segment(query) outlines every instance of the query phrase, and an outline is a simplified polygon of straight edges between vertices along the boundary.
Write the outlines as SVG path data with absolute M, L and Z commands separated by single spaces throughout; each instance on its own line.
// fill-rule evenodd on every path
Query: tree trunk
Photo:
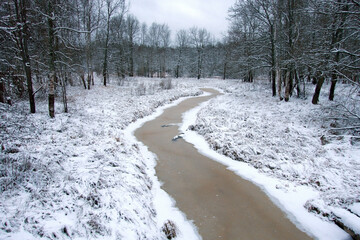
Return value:
M 108 67 L 108 47 L 109 43 L 110 25 L 110 10 L 108 6 L 107 26 L 106 33 L 105 45 L 104 54 L 103 71 L 103 83 L 105 87 L 107 85 Z
M 91 88 L 91 86 L 92 78 L 91 73 L 89 69 L 87 76 L 87 89 L 90 90 Z
M 198 67 L 197 71 L 198 69 L 197 74 L 197 79 L 200 79 L 202 74 L 202 50 L 200 49 L 198 49 L 198 61 L 197 66 L 198 64 L 197 69 Z
M 227 61 L 225 61 L 223 71 L 223 79 L 226 80 L 227 78 Z
M 107 69 L 108 53 L 108 48 L 106 45 L 104 55 L 103 70 L 103 83 L 105 87 L 107 84 L 107 73 L 108 69 Z M 108 42 L 107 40 L 106 42 Z
M 62 96 L 63 100 L 64 112 L 67 113 L 68 113 L 67 97 L 66 87 L 67 81 L 67 74 L 65 73 L 62 79 Z
M 134 45 L 132 37 L 130 39 L 130 56 L 129 63 L 130 61 L 129 66 L 129 76 L 132 77 L 134 76 Z
M 295 84 L 297 92 L 297 97 L 300 98 L 301 96 L 300 81 L 298 74 L 296 70 L 294 70 Z
M 291 91 L 291 72 L 289 70 L 286 72 L 285 81 L 285 94 L 284 98 L 286 102 L 288 102 L 290 97 Z
M 334 96 L 336 84 L 337 82 L 337 78 L 336 74 L 332 74 L 332 76 L 331 85 L 329 95 L 329 100 L 332 101 L 334 100 Z
M 281 72 L 279 67 L 277 67 L 276 74 L 277 81 L 278 93 L 280 101 L 284 100 L 283 99 L 282 94 L 282 89 L 281 85 L 282 87 L 281 76 Z
M 80 76 L 81 79 L 85 89 L 87 89 L 87 86 L 86 85 L 84 73 L 83 72 Z
M 86 37 L 86 53 L 87 81 L 87 89 L 89 90 L 91 89 L 92 79 L 92 61 L 91 42 L 91 25 L 92 21 L 91 16 L 91 10 L 92 6 L 90 0 L 87 0 L 85 8 L 85 12 L 86 18 L 85 16 L 86 32 L 87 30 Z
M 55 29 L 53 17 L 54 18 L 55 17 L 52 0 L 48 0 L 48 23 L 49 45 L 49 53 L 50 57 L 49 62 L 50 73 L 49 86 L 48 100 L 49 104 L 49 116 L 52 118 L 56 117 L 55 116 L 55 85 L 56 79 L 55 58 L 55 34 L 54 27 Z
M 56 117 L 55 116 L 55 79 L 56 77 L 55 72 L 52 72 L 49 81 L 49 92 L 48 96 L 49 112 L 49 116 L 52 118 Z
M 273 69 L 271 71 L 271 77 L 272 83 L 271 81 L 272 85 L 272 96 L 275 97 L 276 95 L 276 71 L 277 70 Z
M 275 71 L 276 65 L 276 50 L 275 45 L 276 33 L 276 29 L 274 29 L 274 25 L 271 25 L 270 28 L 271 46 L 271 72 L 272 90 L 272 96 L 275 97 L 276 95 L 276 69 Z
M 0 80 L 0 102 L 2 103 L 6 103 L 6 97 L 5 84 L 3 80 Z
M 344 30 L 344 24 L 348 15 L 345 13 L 349 11 L 349 6 L 348 4 L 344 4 L 343 3 L 343 1 L 339 0 L 337 0 L 338 5 L 342 4 L 341 12 L 342 11 L 343 12 L 340 16 L 340 23 L 337 27 L 335 31 L 336 32 L 333 32 L 332 38 L 331 49 L 336 48 L 340 48 L 341 42 L 343 40 Z M 337 81 L 337 74 L 335 70 L 339 67 L 337 65 L 339 62 L 341 57 L 339 51 L 336 51 L 334 58 L 335 65 L 334 68 L 335 69 L 332 74 L 331 85 L 329 95 L 329 101 L 333 101 L 334 97 L 335 89 Z M 337 21 L 338 15 L 334 16 L 334 21 L 333 25 L 337 25 L 334 23 Z
M 320 93 L 322 86 L 324 82 L 325 78 L 322 74 L 318 79 L 317 82 L 316 88 L 313 96 L 312 103 L 314 104 L 318 104 Z
M 177 64 L 175 72 L 175 77 L 178 78 L 179 78 L 179 68 L 180 68 L 179 64 Z
M 28 60 L 25 64 L 25 70 L 27 83 L 28 95 L 29 95 L 30 111 L 31 113 L 35 113 L 36 111 L 35 102 L 35 98 L 33 90 L 32 81 L 32 77 L 30 65 L 30 59 L 28 59 Z
M 17 22 L 23 26 L 18 32 L 19 42 L 18 42 L 22 60 L 24 70 L 26 78 L 27 84 L 28 95 L 29 95 L 30 110 L 31 114 L 36 112 L 34 92 L 33 93 L 32 78 L 31 67 L 30 63 L 30 59 L 28 51 L 28 36 L 27 9 L 29 4 L 29 0 L 20 0 L 19 2 L 16 0 L 14 2 L 16 10 L 16 12 Z

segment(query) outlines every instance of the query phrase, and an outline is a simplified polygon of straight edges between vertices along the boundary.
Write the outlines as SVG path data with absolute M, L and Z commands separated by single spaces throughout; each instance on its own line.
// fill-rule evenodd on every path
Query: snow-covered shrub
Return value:
M 177 231 L 178 231 L 176 226 L 172 221 L 168 220 L 164 225 L 161 230 L 163 231 L 167 238 L 168 239 L 170 240 L 176 238 L 177 236 Z
M 166 90 L 172 89 L 173 85 L 172 84 L 172 79 L 170 78 L 166 78 L 168 79 L 162 79 L 160 83 L 160 85 L 161 89 Z
M 29 172 L 32 168 L 31 159 L 23 154 L 21 154 L 17 148 L 12 148 L 6 149 L 0 154 L 0 185 L 1 187 L 0 192 L 3 192 L 12 188 L 12 187 L 20 185 L 24 180 L 30 174 Z
M 347 84 L 343 84 L 338 86 L 337 95 L 336 95 L 333 103 L 328 105 L 323 106 L 324 111 L 329 113 L 329 118 L 327 119 L 331 122 L 330 126 L 331 128 L 329 132 L 332 138 L 338 138 L 342 136 L 351 135 L 350 142 L 352 144 L 359 144 L 360 140 L 360 86 L 356 85 Z
M 134 90 L 135 97 L 136 96 L 141 96 L 146 95 L 146 91 L 147 89 L 145 83 L 141 82 L 143 83 L 140 83 Z

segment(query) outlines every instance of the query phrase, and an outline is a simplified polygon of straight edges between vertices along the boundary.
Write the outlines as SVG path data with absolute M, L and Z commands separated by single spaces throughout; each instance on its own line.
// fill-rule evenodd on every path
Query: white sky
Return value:
M 230 6 L 234 4 L 236 0 L 130 0 L 130 13 L 134 14 L 139 20 L 141 22 L 146 22 L 149 27 L 154 22 L 161 24 L 166 23 L 170 27 L 173 37 L 179 29 L 188 29 L 194 26 L 205 28 L 215 36 L 216 38 L 221 39 L 223 35 L 227 32 L 228 24 L 227 18 L 228 14 L 227 12 Z

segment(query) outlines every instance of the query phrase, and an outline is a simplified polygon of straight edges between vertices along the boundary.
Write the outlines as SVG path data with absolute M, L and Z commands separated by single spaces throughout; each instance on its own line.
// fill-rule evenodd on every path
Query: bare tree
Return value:
M 192 27 L 189 31 L 191 42 L 191 44 L 195 47 L 197 54 L 197 78 L 200 79 L 203 75 L 203 71 L 204 51 L 205 47 L 209 44 L 210 40 L 211 37 L 209 32 L 205 29 L 204 28 L 200 29 L 196 27 Z
M 160 71 L 160 65 L 159 58 L 156 58 L 156 56 L 159 52 L 160 44 L 161 44 L 160 35 L 160 24 L 154 23 L 153 22 L 148 31 L 148 35 L 147 36 L 150 49 L 149 60 L 149 66 L 150 76 L 153 77 L 156 73 L 159 77 Z
M 107 83 L 108 73 L 108 53 L 109 49 L 110 31 L 110 22 L 112 17 L 116 11 L 119 11 L 121 16 L 125 16 L 124 15 L 127 9 L 125 2 L 125 0 L 106 0 L 105 5 L 105 15 L 106 21 L 105 25 L 106 27 L 105 38 L 104 49 L 103 70 L 102 72 L 103 76 L 103 83 L 105 87 Z
M 90 90 L 91 86 L 94 82 L 94 79 L 92 63 L 93 49 L 91 48 L 92 40 L 92 33 L 96 28 L 98 24 L 95 17 L 95 2 L 90 0 L 80 0 L 82 7 L 82 16 L 85 33 L 86 37 L 85 36 L 86 42 L 85 52 L 86 58 L 87 87 L 85 84 L 85 87 Z
M 178 53 L 177 56 L 177 60 L 175 72 L 175 77 L 178 78 L 182 75 L 184 60 L 184 55 L 185 51 L 189 44 L 189 36 L 187 31 L 185 30 L 181 30 L 177 32 L 176 37 L 176 44 Z
M 277 10 L 278 0 L 255 0 L 253 1 L 249 1 L 249 6 L 252 12 L 257 19 L 265 25 L 268 30 L 268 37 L 270 41 L 268 42 L 270 51 L 270 57 L 266 59 L 270 64 L 271 68 L 271 72 L 272 94 L 274 96 L 276 96 L 276 80 L 277 74 L 276 67 L 278 63 L 277 55 L 276 51 L 277 39 L 276 31 L 277 27 L 276 17 L 278 13 Z
M 55 59 L 56 59 L 55 52 L 55 17 L 56 19 L 55 10 L 55 0 L 49 0 L 47 4 L 47 12 L 48 34 L 49 44 L 49 65 L 50 75 L 48 87 L 48 94 L 49 112 L 49 116 L 52 118 L 56 117 L 55 116 L 55 84 L 57 76 L 56 74 Z
M 160 77 L 166 77 L 167 67 L 167 59 L 168 49 L 170 45 L 170 36 L 171 32 L 169 27 L 165 24 L 164 24 L 160 25 L 159 33 L 160 35 Z
M 0 23 L 1 24 L 0 31 L 4 34 L 11 38 L 16 47 L 18 51 L 16 51 L 21 59 L 26 78 L 28 95 L 30 106 L 30 112 L 35 114 L 36 110 L 35 103 L 35 98 L 33 88 L 31 62 L 29 54 L 29 49 L 28 42 L 30 35 L 29 24 L 29 20 L 27 16 L 28 11 L 31 6 L 31 0 L 14 0 L 12 1 L 4 1 L 1 5 L 1 9 L 9 11 L 10 15 L 8 16 L 6 15 L 2 16 Z
M 126 23 L 127 28 L 126 29 L 128 42 L 129 44 L 129 66 L 128 70 L 129 74 L 130 77 L 134 76 L 134 53 L 135 41 L 140 31 L 140 26 L 139 22 L 136 17 L 132 15 L 128 15 L 127 18 Z

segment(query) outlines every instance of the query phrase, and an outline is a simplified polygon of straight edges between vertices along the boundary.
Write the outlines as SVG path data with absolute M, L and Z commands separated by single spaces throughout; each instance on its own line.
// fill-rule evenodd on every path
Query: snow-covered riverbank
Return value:
M 280 102 L 277 98 L 272 98 L 270 92 L 261 84 L 241 84 L 223 88 L 228 93 L 215 99 L 200 109 L 190 128 L 202 136 L 211 149 L 236 161 L 224 160 L 224 164 L 240 175 L 262 186 L 286 211 L 290 211 L 304 222 L 308 231 L 316 232 L 317 225 L 309 219 L 303 218 L 301 211 L 309 211 L 326 221 L 332 221 L 352 229 L 356 234 L 360 234 L 359 202 L 360 196 L 360 146 L 351 140 L 351 136 L 339 136 L 335 138 L 329 134 L 329 130 L 335 123 L 329 119 L 332 113 L 323 110 L 330 104 L 323 98 L 324 105 L 312 105 L 311 102 L 292 98 L 290 102 Z M 331 231 L 318 232 L 314 235 L 322 239 L 340 239 L 341 235 L 331 234 Z M 199 144 L 199 148 L 207 153 L 206 146 Z M 193 141 L 200 143 L 200 139 Z M 343 235 L 343 240 L 348 237 Z
M 32 115 L 28 114 L 27 103 L 21 102 L 12 107 L 0 105 L 1 127 L 1 154 L 0 239 L 33 239 L 37 238 L 58 239 L 131 239 L 166 239 L 157 217 L 158 213 L 154 204 L 154 196 L 159 188 L 159 184 L 154 176 L 154 159 L 142 151 L 137 143 L 128 138 L 124 130 L 129 124 L 152 113 L 159 107 L 170 103 L 181 97 L 197 95 L 201 92 L 196 88 L 186 88 L 180 84 L 169 90 L 163 90 L 160 86 L 161 80 L 142 80 L 138 82 L 133 80 L 123 87 L 115 86 L 104 87 L 96 86 L 89 91 L 78 88 L 69 88 L 69 114 L 62 113 L 61 104 L 57 104 L 57 114 L 55 119 L 48 119 L 46 101 L 37 103 L 38 112 Z M 168 212 L 177 210 L 170 207 L 172 203 L 168 201 Z M 166 201 L 165 195 L 161 200 Z
M 299 192 L 302 186 L 308 187 L 317 193 L 315 198 L 309 199 L 305 207 L 314 212 L 320 211 L 326 216 L 314 215 L 327 221 L 332 211 L 356 226 L 358 218 L 350 219 L 359 214 L 359 146 L 350 144 L 349 139 L 328 139 L 326 134 L 329 128 L 323 120 L 325 116 L 320 106 L 313 106 L 309 102 L 292 98 L 290 103 L 280 102 L 269 94 L 262 85 L 241 84 L 236 81 L 206 80 L 173 80 L 173 89 L 165 90 L 160 86 L 161 80 L 133 79 L 122 86 L 113 85 L 106 87 L 96 86 L 90 91 L 77 87 L 68 88 L 69 114 L 62 113 L 62 104 L 57 103 L 55 120 L 47 117 L 47 101 L 37 101 L 37 114 L 28 114 L 27 102 L 18 102 L 12 107 L 0 105 L 1 188 L 0 203 L 0 239 L 33 239 L 37 238 L 66 239 L 166 239 L 161 229 L 167 218 L 177 224 L 180 240 L 194 234 L 191 224 L 172 206 L 171 199 L 159 189 L 160 185 L 154 174 L 154 156 L 148 152 L 129 135 L 129 124 L 154 113 L 160 107 L 172 103 L 181 97 L 199 94 L 198 87 L 214 87 L 224 90 L 227 94 L 211 101 L 200 110 L 193 128 L 218 152 L 245 163 L 263 175 L 280 180 L 275 186 L 276 190 L 284 193 Z

